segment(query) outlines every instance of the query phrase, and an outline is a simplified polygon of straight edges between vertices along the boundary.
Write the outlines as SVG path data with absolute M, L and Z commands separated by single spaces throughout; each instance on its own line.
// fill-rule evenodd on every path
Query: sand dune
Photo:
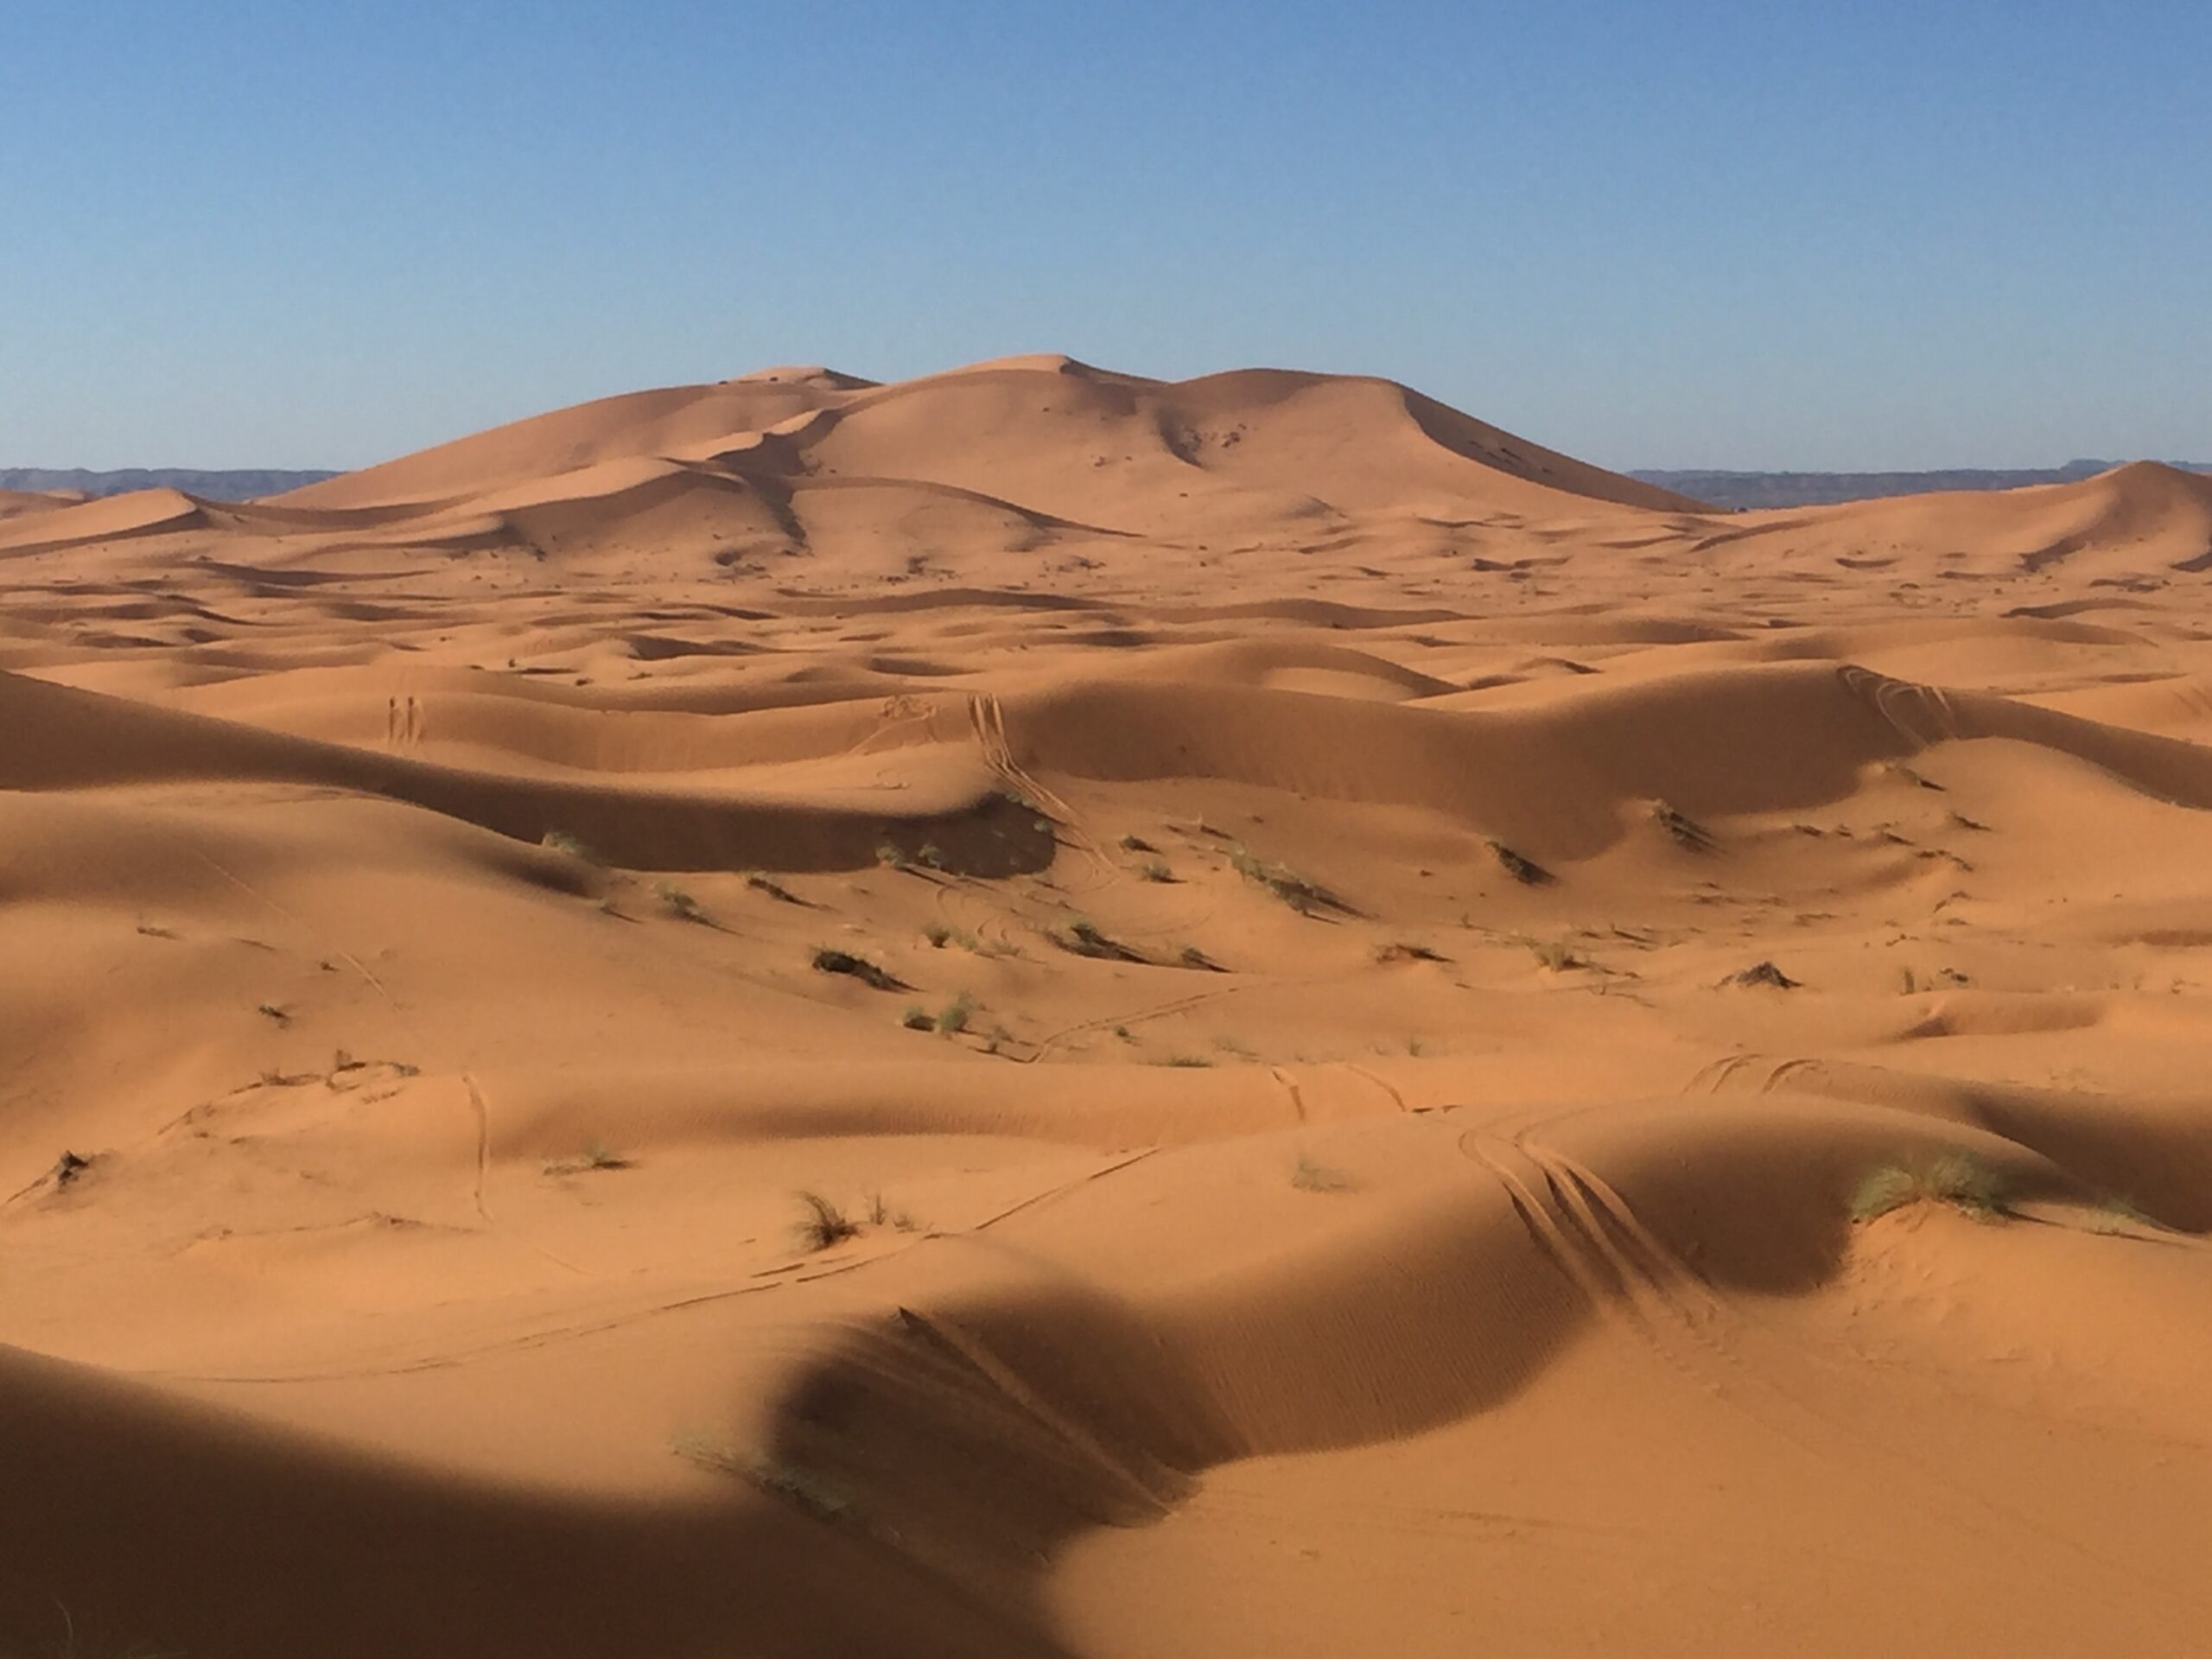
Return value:
M 0 489 L 0 518 L 54 511 L 63 506 L 75 505 L 83 498 L 67 493 L 7 489 Z
M 2212 924 L 2212 707 L 2196 584 L 2212 580 L 2212 482 L 2151 465 L 2024 491 L 1724 514 L 1572 461 L 1387 382 L 1257 370 L 1166 384 L 1045 354 L 888 385 L 800 366 L 563 410 L 258 503 L 0 496 L 0 1034 L 12 1132 L 1 1145 L 0 1648 L 231 1656 L 848 1655 L 2194 1653 L 2205 1646 L 2212 1125 L 2201 1100 Z

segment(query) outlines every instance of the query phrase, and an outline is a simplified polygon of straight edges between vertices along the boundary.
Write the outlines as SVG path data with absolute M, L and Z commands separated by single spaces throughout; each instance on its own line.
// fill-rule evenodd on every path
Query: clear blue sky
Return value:
M 1052 350 L 1161 377 L 1262 363 L 1393 376 L 1527 435 L 1610 465 L 1841 468 L 2052 463 L 2076 455 L 2212 458 L 2212 0 L 1516 0 L 1514 4 L 966 0 L 476 3 L 469 0 L 0 0 L 0 465 L 353 466 L 585 397 L 800 361 L 892 378 L 1017 351 Z

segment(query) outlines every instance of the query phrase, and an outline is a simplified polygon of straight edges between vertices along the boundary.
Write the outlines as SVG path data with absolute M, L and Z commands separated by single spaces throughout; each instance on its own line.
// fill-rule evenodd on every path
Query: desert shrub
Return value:
M 1290 1178 L 1292 1185 L 1300 1190 L 1315 1192 L 1335 1192 L 1347 1190 L 1351 1183 L 1343 1173 L 1319 1163 L 1307 1154 L 1300 1154 L 1295 1161 Z
M 632 1160 L 613 1151 L 603 1141 L 594 1140 L 587 1144 L 582 1154 L 569 1158 L 549 1160 L 544 1166 L 546 1174 L 561 1175 L 589 1172 L 624 1170 L 632 1166 Z
M 601 861 L 588 847 L 574 835 L 557 830 L 547 831 L 541 839 L 541 845 L 548 849 L 588 863 L 596 864 Z
M 1875 1168 L 1862 1177 L 1852 1192 L 1849 1209 L 1854 1221 L 1866 1222 L 1915 1204 L 1943 1203 L 1978 1219 L 1994 1220 L 2008 1213 L 2008 1188 L 2000 1173 L 1970 1154 L 1949 1151 L 1920 1164 L 1899 1162 Z
M 747 872 L 744 878 L 747 887 L 779 901 L 796 905 L 803 903 L 795 893 L 761 871 Z
M 878 1227 L 889 1227 L 900 1231 L 913 1231 L 918 1224 L 908 1212 L 891 1205 L 880 1191 L 869 1194 L 867 1215 L 868 1224 Z
M 1525 885 L 1542 885 L 1554 880 L 1550 872 L 1498 839 L 1491 838 L 1486 841 L 1485 845 L 1497 862 L 1514 880 Z
M 1337 906 L 1337 902 L 1322 887 L 1287 866 L 1264 861 L 1241 845 L 1233 848 L 1229 857 L 1232 868 L 1247 880 L 1260 886 L 1303 916 L 1322 908 Z
M 1718 843 L 1710 832 L 1663 800 L 1654 803 L 1651 814 L 1655 823 L 1680 846 L 1691 852 L 1703 854 L 1713 851 Z
M 1395 941 L 1377 945 L 1373 952 L 1374 959 L 1379 965 L 1402 961 L 1443 962 L 1448 960 L 1433 948 L 1414 942 Z
M 667 881 L 655 883 L 653 891 L 664 911 L 675 918 L 695 923 L 703 923 L 707 918 L 704 912 L 694 896 L 685 889 Z
M 812 1191 L 802 1191 L 796 1195 L 804 1211 L 795 1230 L 799 1244 L 810 1251 L 821 1251 L 858 1235 L 859 1226 L 830 1199 Z
M 1141 959 L 1134 950 L 1107 935 L 1088 917 L 1077 917 L 1062 931 L 1050 936 L 1060 948 L 1072 954 L 1093 958 L 1135 962 Z
M 879 966 L 864 957 L 841 949 L 823 946 L 816 948 L 811 957 L 811 966 L 818 972 L 853 976 L 877 989 L 898 989 L 899 982 Z
M 2132 1199 L 2121 1195 L 2107 1194 L 2099 1198 L 2092 1230 L 2102 1232 L 2117 1232 L 2133 1230 L 2156 1232 L 2170 1232 L 2173 1230 L 2143 1209 Z
M 1722 984 L 1745 988 L 1763 986 L 1785 990 L 1801 988 L 1801 982 L 1789 976 L 1770 960 L 1764 960 L 1726 977 Z

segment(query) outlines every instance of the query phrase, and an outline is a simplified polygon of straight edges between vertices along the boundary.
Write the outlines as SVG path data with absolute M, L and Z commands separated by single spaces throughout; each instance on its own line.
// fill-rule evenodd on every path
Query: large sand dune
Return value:
M 262 502 L 0 496 L 0 1648 L 272 1659 L 477 1656 L 2183 1654 L 2211 1652 L 2212 1119 L 2202 1087 L 2212 1046 L 2212 480 L 2134 465 L 2075 485 L 1726 514 L 1558 455 L 1388 382 L 1262 371 L 1169 385 L 1039 356 L 892 385 L 794 368 L 563 410 Z M 844 1217 L 808 1237 L 808 1192 Z

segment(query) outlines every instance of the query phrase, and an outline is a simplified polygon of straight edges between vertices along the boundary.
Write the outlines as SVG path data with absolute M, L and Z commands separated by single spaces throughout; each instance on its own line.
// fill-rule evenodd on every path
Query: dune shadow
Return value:
M 195 1659 L 391 1659 L 398 1655 L 468 1655 L 473 1659 L 606 1659 L 613 1655 L 754 1655 L 824 1659 L 868 1653 L 1059 1659 L 1066 1651 L 1035 1629 L 970 1599 L 881 1545 L 765 1499 L 624 1503 L 507 1488 L 400 1465 L 170 1401 L 86 1370 L 0 1349 L 0 1449 L 8 1474 L 0 1498 L 0 1646 L 40 1653 L 68 1627 L 84 1652 L 101 1640 L 120 1651 L 177 1652 Z
M 1802 1296 L 1833 1282 L 1851 1251 L 1853 1183 L 1885 1161 L 1955 1143 L 1958 1130 L 1938 1116 L 1820 1099 L 1784 1115 L 1763 1096 L 1700 1103 L 1657 1136 L 1626 1113 L 1624 1133 L 1576 1136 L 1611 1174 L 1553 1144 L 1455 1131 L 1472 1185 L 1330 1233 L 1265 1263 L 1137 1300 L 1117 1299 L 1063 1276 L 1014 1292 L 899 1309 L 874 1325 L 843 1332 L 805 1367 L 776 1403 L 761 1463 L 801 1486 L 838 1494 L 835 1526 L 880 1541 L 928 1573 L 1044 1626 L 1047 1577 L 1060 1554 L 1087 1530 L 1160 1522 L 1189 1497 L 1208 1470 L 1240 1459 L 1395 1441 L 1491 1411 L 1529 1388 L 1571 1344 L 1599 1325 L 1684 1319 L 1713 1290 Z M 2019 1198 L 2082 1197 L 2072 1170 L 2050 1171 L 2031 1148 L 2130 1170 L 2181 1151 L 2112 1125 L 2055 1143 L 2040 1125 L 1999 1162 Z M 2208 1191 L 2200 1173 L 2187 1197 L 2157 1191 L 2176 1225 L 2200 1216 Z

